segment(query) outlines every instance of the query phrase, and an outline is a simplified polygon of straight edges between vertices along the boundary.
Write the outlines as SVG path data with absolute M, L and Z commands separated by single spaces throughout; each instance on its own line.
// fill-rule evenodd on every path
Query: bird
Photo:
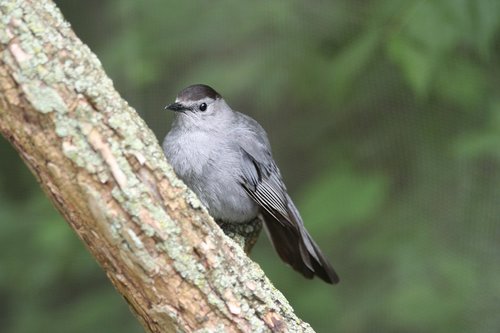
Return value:
M 257 230 L 260 221 L 262 221 L 273 246 L 282 260 L 305 277 L 310 279 L 316 276 L 330 284 L 339 283 L 339 277 L 305 227 L 302 218 L 288 193 L 279 169 L 273 158 L 267 134 L 259 123 L 247 115 L 233 110 L 216 90 L 207 85 L 195 84 L 182 89 L 177 95 L 174 103 L 169 104 L 164 108 L 175 112 L 175 116 L 170 130 L 165 137 L 162 146 L 167 159 L 178 177 L 195 193 L 211 215 L 220 225 L 242 227 L 253 222 Z

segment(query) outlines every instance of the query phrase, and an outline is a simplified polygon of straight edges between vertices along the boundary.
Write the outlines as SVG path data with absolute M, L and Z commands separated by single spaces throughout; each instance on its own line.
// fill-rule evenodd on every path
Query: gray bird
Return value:
M 165 107 L 177 113 L 171 129 L 164 139 L 163 148 L 165 155 L 179 177 L 194 191 L 213 217 L 218 221 L 231 224 L 244 224 L 261 216 L 276 251 L 282 259 L 307 278 L 317 276 L 329 283 L 337 283 L 340 279 L 307 231 L 297 209 L 288 194 L 279 170 L 272 156 L 269 142 L 265 131 L 255 120 L 241 113 L 234 111 L 216 91 L 207 85 L 197 84 L 183 89 L 177 96 L 175 102 Z

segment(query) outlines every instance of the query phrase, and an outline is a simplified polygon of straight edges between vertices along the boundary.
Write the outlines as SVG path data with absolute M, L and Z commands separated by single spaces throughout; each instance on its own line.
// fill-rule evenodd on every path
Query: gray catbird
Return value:
M 340 279 L 305 228 L 299 213 L 288 194 L 279 170 L 273 159 L 266 132 L 255 120 L 241 113 L 232 110 L 221 96 L 213 89 L 206 85 L 196 84 L 183 89 L 178 95 L 174 103 L 165 108 L 177 112 L 171 129 L 163 141 L 163 149 L 176 174 L 193 190 L 215 219 L 224 223 L 241 224 L 254 220 L 261 213 L 267 230 L 275 249 L 283 260 L 306 277 L 311 278 L 316 275 L 328 283 L 337 283 Z

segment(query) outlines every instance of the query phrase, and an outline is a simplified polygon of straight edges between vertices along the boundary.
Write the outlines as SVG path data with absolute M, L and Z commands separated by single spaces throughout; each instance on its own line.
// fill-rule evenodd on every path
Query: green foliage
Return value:
M 171 118 L 162 109 L 184 85 L 201 82 L 211 84 L 224 95 L 232 106 L 255 117 L 268 130 L 275 154 L 291 193 L 313 237 L 329 257 L 341 276 L 341 283 L 334 288 L 319 281 L 307 281 L 281 263 L 263 236 L 253 256 L 289 299 L 299 315 L 320 332 L 498 332 L 500 328 L 500 267 L 497 262 L 500 255 L 500 153 L 500 95 L 498 91 L 500 72 L 500 2 L 495 0 L 331 1 L 302 2 L 297 0 L 249 2 L 150 1 L 146 3 L 130 0 L 90 1 L 62 0 L 58 3 L 80 37 L 96 52 L 121 93 L 141 113 L 161 139 L 166 132 Z M 86 251 L 42 195 L 14 152 L 1 140 L 0 145 L 0 322 L 1 332 L 137 332 L 142 331 Z
M 332 234 L 344 228 L 352 228 L 358 223 L 366 223 L 371 216 L 375 215 L 387 199 L 387 182 L 384 177 L 373 175 L 367 175 L 363 173 L 354 173 L 351 167 L 343 166 L 328 170 L 328 174 L 318 176 L 316 180 L 312 179 L 310 187 L 303 192 L 300 207 L 303 219 L 310 221 L 308 224 L 309 230 L 315 234 L 331 233 Z

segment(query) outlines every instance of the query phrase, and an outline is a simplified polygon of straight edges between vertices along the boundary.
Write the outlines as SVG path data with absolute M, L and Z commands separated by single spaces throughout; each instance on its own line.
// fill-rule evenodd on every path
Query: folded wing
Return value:
M 241 184 L 250 197 L 262 208 L 266 227 L 274 247 L 283 261 L 289 264 L 296 270 L 308 278 L 317 276 L 329 283 L 337 283 L 340 279 L 307 231 L 297 210 L 287 193 L 279 171 L 270 154 L 267 156 L 263 155 L 256 157 L 240 146 L 242 162 Z

